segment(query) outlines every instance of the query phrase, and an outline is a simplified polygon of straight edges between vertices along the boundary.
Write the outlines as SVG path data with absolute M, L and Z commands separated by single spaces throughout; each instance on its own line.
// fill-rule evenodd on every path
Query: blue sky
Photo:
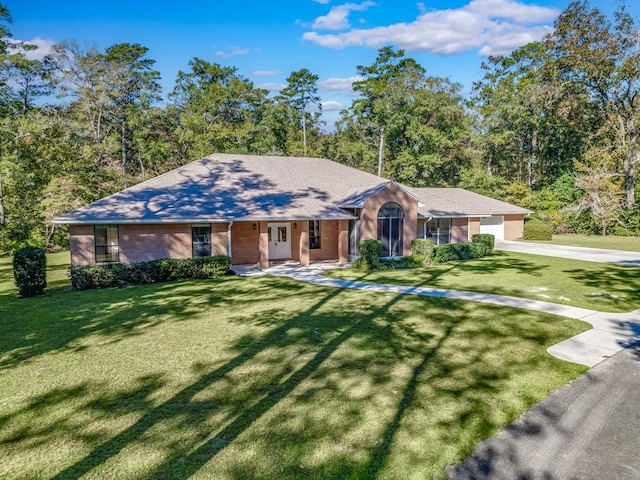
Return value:
M 388 44 L 403 48 L 433 75 L 444 77 L 463 84 L 465 93 L 482 76 L 480 65 L 487 55 L 508 53 L 514 48 L 539 38 L 551 29 L 555 18 L 569 4 L 569 0 L 426 0 L 421 2 L 400 0 L 309 0 L 259 1 L 237 0 L 233 2 L 184 0 L 180 3 L 159 1 L 113 0 L 102 2 L 80 1 L 0 0 L 9 10 L 14 20 L 10 28 L 14 38 L 39 44 L 43 53 L 52 43 L 68 40 L 103 49 L 115 43 L 140 43 L 150 49 L 148 56 L 156 61 L 156 67 L 161 72 L 165 96 L 173 87 L 177 72 L 188 69 L 188 61 L 195 57 L 238 68 L 239 73 L 253 81 L 255 85 L 277 91 L 292 71 L 306 68 L 318 75 L 326 120 L 331 123 L 340 108 L 348 107 L 351 100 L 350 84 L 356 74 L 356 65 L 369 65 L 374 63 L 378 47 Z M 609 13 L 615 8 L 615 2 L 608 0 L 592 0 L 589 4 Z M 640 11 L 630 0 L 631 12 L 637 16 Z

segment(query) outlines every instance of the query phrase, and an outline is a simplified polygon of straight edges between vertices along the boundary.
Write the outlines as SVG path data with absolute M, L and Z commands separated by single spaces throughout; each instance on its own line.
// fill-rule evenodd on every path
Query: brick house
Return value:
M 412 188 L 326 159 L 290 157 L 214 154 L 134 186 L 54 219 L 54 223 L 69 224 L 71 260 L 73 266 L 109 262 L 133 263 L 158 259 L 224 254 L 231 256 L 233 264 L 258 264 L 262 269 L 275 261 L 296 261 L 304 265 L 317 261 L 336 260 L 344 263 L 358 256 L 357 244 L 360 239 L 377 238 L 383 242 L 385 256 L 402 256 L 411 254 L 411 241 L 416 238 L 431 238 L 437 243 L 466 242 L 476 233 L 492 233 L 499 239 L 514 239 L 522 237 L 524 218 L 531 211 L 459 188 Z

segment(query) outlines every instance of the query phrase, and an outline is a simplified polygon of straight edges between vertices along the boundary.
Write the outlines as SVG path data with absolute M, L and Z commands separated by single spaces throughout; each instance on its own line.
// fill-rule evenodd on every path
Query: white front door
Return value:
M 493 217 L 480 218 L 480 233 L 487 234 L 492 234 L 496 240 L 504 240 L 504 220 L 502 216 L 491 216 Z
M 269 223 L 268 226 L 269 252 L 269 259 L 287 259 L 291 258 L 291 245 L 290 230 L 291 228 L 290 223 Z

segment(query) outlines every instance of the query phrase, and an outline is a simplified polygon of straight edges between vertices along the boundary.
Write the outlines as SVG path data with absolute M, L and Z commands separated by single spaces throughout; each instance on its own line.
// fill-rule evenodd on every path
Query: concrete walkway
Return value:
M 627 265 L 640 266 L 640 252 L 635 252 L 594 248 L 554 245 L 531 242 L 497 240 L 495 246 L 497 250 L 547 256 L 566 258 L 586 261 Z
M 558 358 L 594 367 L 576 380 L 554 392 L 496 435 L 479 443 L 472 454 L 462 464 L 446 467 L 450 480 L 640 480 L 640 436 L 635 433 L 640 424 L 640 310 L 622 314 L 607 313 L 551 303 L 490 294 L 419 287 L 399 286 L 335 279 L 323 276 L 321 271 L 338 265 L 319 264 L 308 267 L 285 265 L 270 268 L 263 272 L 257 269 L 234 269 L 237 273 L 285 276 L 313 284 L 341 288 L 354 288 L 372 291 L 439 297 L 494 304 L 545 312 L 585 321 L 593 325 L 592 329 L 550 347 L 546 350 Z
M 339 267 L 335 263 L 321 263 L 305 267 L 294 264 L 279 265 L 263 270 L 253 267 L 238 266 L 231 269 L 238 274 L 248 276 L 268 274 L 278 276 L 284 276 L 312 284 L 340 288 L 351 288 L 372 291 L 453 299 L 506 306 L 553 314 L 584 321 L 591 324 L 593 328 L 548 348 L 548 352 L 558 358 L 591 367 L 624 349 L 640 342 L 640 309 L 627 313 L 608 313 L 553 303 L 492 294 L 421 287 L 390 285 L 338 279 L 323 276 L 321 271 Z

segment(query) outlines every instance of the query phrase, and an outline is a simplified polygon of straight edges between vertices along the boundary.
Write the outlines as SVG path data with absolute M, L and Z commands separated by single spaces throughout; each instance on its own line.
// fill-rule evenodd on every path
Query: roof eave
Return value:
M 214 218 L 204 217 L 182 218 L 150 219 L 137 219 L 123 218 L 101 219 L 73 219 L 61 217 L 53 219 L 52 223 L 57 224 L 80 225 L 119 224 L 155 224 L 198 223 L 213 223 L 248 222 L 268 221 L 272 222 L 287 221 L 326 220 L 346 220 L 357 219 L 357 217 L 351 214 L 346 213 L 342 215 L 320 215 L 290 216 L 276 217 L 272 216 L 228 218 Z

